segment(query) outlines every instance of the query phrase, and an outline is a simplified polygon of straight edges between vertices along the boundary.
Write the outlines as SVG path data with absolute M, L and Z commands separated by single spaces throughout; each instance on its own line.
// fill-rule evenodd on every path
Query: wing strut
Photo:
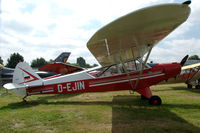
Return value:
M 122 54 L 122 50 L 121 39 L 119 44 L 120 50 L 120 54 L 119 58 L 120 56 L 119 61 L 121 62 L 122 66 L 122 67 L 124 70 L 126 74 L 132 89 L 133 89 L 133 85 L 131 81 L 130 76 L 126 68 L 123 60 L 121 54 Z M 106 44 L 106 39 L 105 42 Z
M 153 45 L 149 44 L 148 45 L 149 49 L 146 57 L 144 63 L 142 63 L 142 69 L 141 69 L 137 80 L 136 81 L 135 87 L 133 88 L 133 92 L 135 90 L 138 84 L 142 74 L 145 66 L 149 57 L 153 47 Z
M 120 62 L 121 62 L 123 68 L 126 74 L 132 89 L 134 89 L 132 82 L 131 82 L 130 76 L 126 68 L 124 63 L 120 57 Z M 120 56 L 121 57 L 121 56 Z

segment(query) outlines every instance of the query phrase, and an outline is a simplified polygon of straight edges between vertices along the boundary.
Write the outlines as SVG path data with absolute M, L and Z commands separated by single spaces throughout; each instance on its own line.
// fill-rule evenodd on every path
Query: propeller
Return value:
M 191 4 L 191 0 L 189 0 L 182 3 L 183 4 L 187 4 L 187 5 Z
M 180 63 L 182 67 L 183 66 L 187 60 L 189 56 L 190 55 L 186 55 L 181 61 Z

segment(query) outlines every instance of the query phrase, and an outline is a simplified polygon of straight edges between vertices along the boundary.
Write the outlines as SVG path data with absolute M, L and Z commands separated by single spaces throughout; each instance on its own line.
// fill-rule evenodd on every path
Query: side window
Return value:
M 111 66 L 98 69 L 91 71 L 90 71 L 87 73 L 95 77 L 103 77 L 108 76 L 117 75 L 125 73 L 125 72 L 124 68 L 122 64 L 119 64 Z M 131 61 L 124 63 L 124 65 L 128 73 L 132 72 L 136 72 L 137 70 L 137 72 L 141 70 L 142 66 L 139 60 L 133 60 L 135 61 Z M 150 68 L 152 67 L 148 65 L 147 66 L 146 64 L 145 69 Z

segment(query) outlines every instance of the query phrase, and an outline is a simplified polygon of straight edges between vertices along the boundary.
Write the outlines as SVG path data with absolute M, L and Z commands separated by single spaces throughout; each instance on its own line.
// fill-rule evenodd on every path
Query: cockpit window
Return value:
M 133 72 L 132 73 L 140 71 L 142 68 L 142 64 L 138 61 L 131 61 L 124 63 L 124 67 L 123 64 L 119 64 L 111 66 L 98 69 L 91 71 L 90 71 L 87 73 L 95 77 L 100 77 L 109 76 L 122 74 L 127 72 L 129 73 Z M 145 69 L 151 68 L 152 67 L 147 64 L 144 68 Z M 125 66 L 125 70 L 124 68 Z
M 150 65 L 148 66 L 153 67 L 157 65 L 159 63 L 147 63 L 147 65 Z

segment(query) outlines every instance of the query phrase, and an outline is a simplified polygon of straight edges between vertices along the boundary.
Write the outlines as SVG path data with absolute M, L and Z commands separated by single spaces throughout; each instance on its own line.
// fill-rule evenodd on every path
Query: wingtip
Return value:
M 181 4 L 186 4 L 187 5 L 191 4 L 191 0 L 189 0 L 184 2 Z

